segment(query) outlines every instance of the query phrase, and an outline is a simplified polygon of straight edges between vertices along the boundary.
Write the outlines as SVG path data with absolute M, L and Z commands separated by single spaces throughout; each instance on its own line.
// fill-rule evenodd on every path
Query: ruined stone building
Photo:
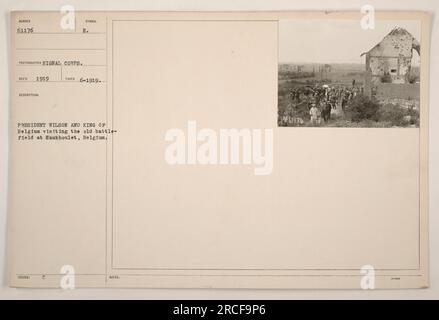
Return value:
M 379 98 L 385 97 L 407 99 L 419 99 L 419 84 L 411 82 L 411 63 L 414 49 L 420 55 L 420 44 L 409 32 L 402 28 L 395 27 L 383 40 L 367 52 L 363 53 L 361 56 L 366 55 L 366 61 L 365 92 L 369 96 L 373 95 Z

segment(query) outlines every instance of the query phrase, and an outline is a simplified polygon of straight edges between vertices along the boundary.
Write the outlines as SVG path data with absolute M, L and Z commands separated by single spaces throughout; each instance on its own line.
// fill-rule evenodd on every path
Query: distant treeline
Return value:
M 279 71 L 279 78 L 280 80 L 297 79 L 306 78 L 315 77 L 315 72 L 306 72 L 288 71 Z

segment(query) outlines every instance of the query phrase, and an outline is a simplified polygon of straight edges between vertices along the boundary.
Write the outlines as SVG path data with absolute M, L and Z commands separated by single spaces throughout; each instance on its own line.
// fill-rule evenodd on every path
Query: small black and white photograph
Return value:
M 417 20 L 376 20 L 373 29 L 363 29 L 359 20 L 303 20 L 279 20 L 278 106 L 278 127 L 347 127 L 370 128 L 419 128 L 420 94 L 420 46 L 421 23 Z

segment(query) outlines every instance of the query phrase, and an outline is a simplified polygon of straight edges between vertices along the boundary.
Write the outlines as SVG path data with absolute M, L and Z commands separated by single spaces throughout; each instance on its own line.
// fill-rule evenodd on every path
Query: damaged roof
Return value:
M 416 50 L 420 55 L 420 43 L 405 29 L 400 27 L 396 27 L 391 30 L 389 34 L 385 36 L 381 42 L 376 45 L 369 51 L 361 54 L 361 56 L 368 54 L 372 56 L 392 57 L 403 56 L 408 57 L 412 57 L 412 49 Z

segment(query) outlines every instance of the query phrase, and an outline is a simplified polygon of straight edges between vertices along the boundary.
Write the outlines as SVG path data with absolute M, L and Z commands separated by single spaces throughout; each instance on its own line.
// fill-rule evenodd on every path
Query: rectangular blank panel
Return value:
M 277 65 L 278 50 L 276 21 L 113 21 L 112 103 L 114 134 L 112 146 L 113 157 L 112 268 L 168 269 L 359 269 L 368 263 L 378 269 L 415 269 L 419 267 L 419 130 L 379 129 L 277 128 Z M 163 157 L 168 144 L 164 139 L 167 129 L 180 128 L 185 132 L 188 120 L 196 120 L 198 129 L 243 128 L 257 129 L 274 128 L 274 165 L 272 175 L 255 177 L 252 165 L 190 165 L 170 166 Z

